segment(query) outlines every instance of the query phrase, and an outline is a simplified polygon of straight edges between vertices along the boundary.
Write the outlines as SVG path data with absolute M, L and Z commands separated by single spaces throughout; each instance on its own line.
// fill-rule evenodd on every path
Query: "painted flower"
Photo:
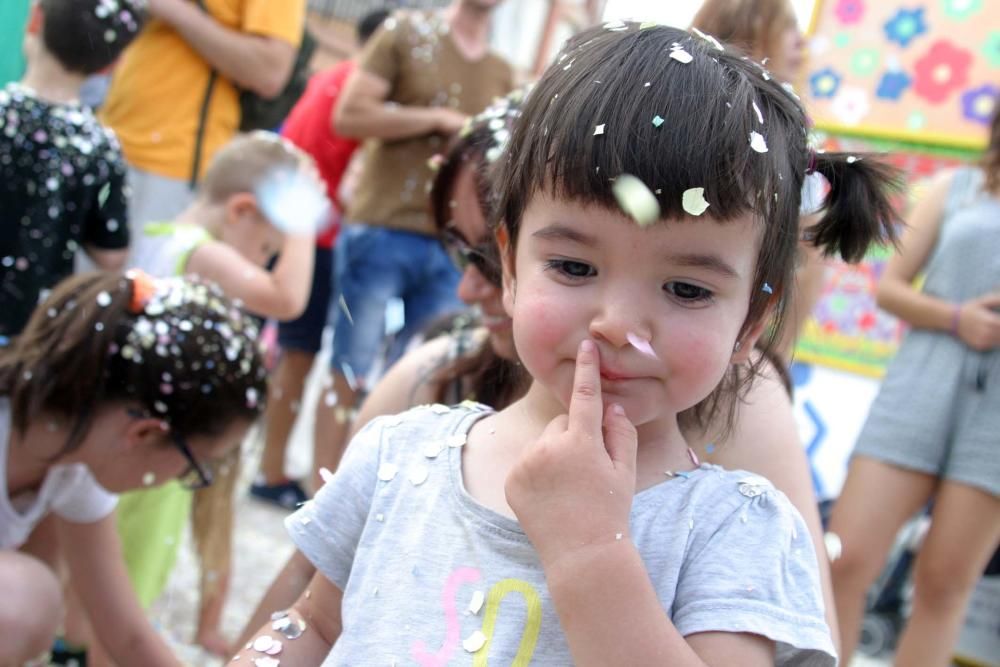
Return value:
M 955 20 L 964 20 L 981 10 L 982 6 L 982 0 L 942 0 L 943 9 L 946 15 Z
M 842 24 L 855 24 L 859 22 L 864 14 L 865 6 L 863 0 L 838 0 L 837 5 L 833 11 Z
M 1000 31 L 995 30 L 990 32 L 982 48 L 982 53 L 989 64 L 993 67 L 1000 67 Z
M 876 97 L 882 99 L 895 101 L 899 99 L 903 93 L 912 83 L 912 78 L 903 71 L 887 71 L 882 76 L 879 82 L 876 93 Z
M 844 86 L 834 98 L 831 104 L 831 111 L 840 123 L 847 125 L 858 125 L 870 111 L 868 95 L 864 89 L 856 87 Z
M 812 94 L 814 98 L 832 98 L 836 93 L 842 80 L 841 75 L 831 68 L 827 67 L 813 73 L 810 77 L 809 81 Z
M 834 43 L 837 48 L 846 48 L 850 45 L 851 41 L 851 35 L 847 32 L 842 32 L 837 34 L 834 38 Z
M 888 39 L 899 44 L 904 47 L 908 46 L 913 39 L 927 32 L 927 27 L 924 17 L 924 8 L 921 7 L 913 10 L 901 9 L 888 21 L 884 25 L 884 30 Z
M 928 52 L 916 61 L 914 92 L 919 96 L 934 104 L 940 104 L 954 92 L 964 86 L 967 82 L 969 70 L 972 60 L 972 55 L 968 50 L 957 47 L 944 39 L 934 42 Z
M 977 88 L 970 89 L 961 95 L 962 112 L 966 119 L 986 125 L 990 122 L 994 110 L 1000 97 L 1000 87 L 988 83 Z
M 922 129 L 926 126 L 927 120 L 926 115 L 920 111 L 912 111 L 907 118 L 907 127 L 912 131 L 918 131 Z
M 851 69 L 855 75 L 866 76 L 872 74 L 878 66 L 880 53 L 876 48 L 865 48 L 855 52 L 851 59 Z

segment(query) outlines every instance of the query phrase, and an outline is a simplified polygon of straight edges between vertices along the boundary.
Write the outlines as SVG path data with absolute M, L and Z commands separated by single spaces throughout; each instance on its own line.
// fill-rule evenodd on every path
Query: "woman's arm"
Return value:
M 732 430 L 728 438 L 716 445 L 711 453 L 705 452 L 703 456 L 706 460 L 729 469 L 742 469 L 756 473 L 770 480 L 775 487 L 784 493 L 802 516 L 809 530 L 817 555 L 826 617 L 835 645 L 839 645 L 839 632 L 834 606 L 830 568 L 823 539 L 823 530 L 806 454 L 800 440 L 790 397 L 775 370 L 771 369 L 755 380 L 744 403 L 740 403 Z M 699 451 L 704 451 L 706 441 L 703 436 L 695 447 Z
M 265 635 L 282 643 L 280 663 L 305 667 L 317 666 L 322 663 L 342 631 L 341 605 L 343 593 L 320 573 L 316 573 L 308 587 L 289 611 L 289 622 L 299 624 L 304 621 L 304 629 L 298 638 L 290 640 L 279 630 L 274 629 L 273 621 L 267 620 L 248 641 L 254 642 Z M 250 664 L 253 659 L 267 657 L 251 645 L 250 649 L 243 648 L 232 660 Z
M 60 543 L 73 587 L 92 622 L 95 635 L 118 665 L 141 665 L 153 667 L 164 665 L 176 666 L 180 664 L 162 638 L 153 630 L 129 582 L 116 527 L 115 515 L 112 514 L 96 522 L 83 524 L 70 522 L 60 519 L 58 525 Z

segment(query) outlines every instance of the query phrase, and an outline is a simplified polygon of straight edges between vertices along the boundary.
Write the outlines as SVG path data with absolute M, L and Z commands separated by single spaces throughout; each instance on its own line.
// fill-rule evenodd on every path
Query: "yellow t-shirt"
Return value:
M 211 67 L 174 28 L 159 19 L 152 19 L 124 54 L 115 71 L 110 90 L 100 118 L 116 132 L 128 162 L 135 167 L 170 178 L 187 179 L 191 176 L 196 133 Z M 276 38 L 295 45 L 300 43 L 304 21 L 306 0 L 206 0 L 207 10 L 214 19 L 228 28 L 252 34 Z M 239 94 L 234 85 L 223 76 L 219 76 L 214 87 L 205 129 L 201 166 L 202 173 L 214 154 L 237 133 L 240 121 Z

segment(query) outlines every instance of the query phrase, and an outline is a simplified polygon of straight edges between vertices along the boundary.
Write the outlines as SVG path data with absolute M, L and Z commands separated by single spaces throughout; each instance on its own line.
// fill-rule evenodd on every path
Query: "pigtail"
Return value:
M 895 244 L 897 240 L 896 226 L 900 218 L 891 197 L 902 189 L 900 174 L 898 170 L 873 156 L 858 156 L 845 153 L 817 153 L 812 156 L 812 168 L 825 177 L 831 187 L 822 207 L 823 214 L 819 222 L 806 230 L 806 238 L 826 256 L 838 254 L 847 262 L 854 263 L 862 260 L 871 244 Z

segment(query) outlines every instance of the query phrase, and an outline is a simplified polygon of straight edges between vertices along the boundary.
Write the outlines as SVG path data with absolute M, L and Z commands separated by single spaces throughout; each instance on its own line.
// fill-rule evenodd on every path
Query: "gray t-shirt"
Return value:
M 516 521 L 481 506 L 464 490 L 460 450 L 473 423 L 491 412 L 484 406 L 468 403 L 457 407 L 425 406 L 369 423 L 353 440 L 337 473 L 309 502 L 285 521 L 295 544 L 342 593 L 343 631 L 323 665 L 505 665 L 564 666 L 573 663 L 534 548 Z M 767 636 L 777 643 L 777 665 L 834 666 L 834 651 L 823 611 L 816 556 L 806 526 L 787 498 L 759 476 L 706 465 L 636 494 L 630 520 L 631 534 L 663 606 L 682 635 L 708 631 L 745 632 Z

